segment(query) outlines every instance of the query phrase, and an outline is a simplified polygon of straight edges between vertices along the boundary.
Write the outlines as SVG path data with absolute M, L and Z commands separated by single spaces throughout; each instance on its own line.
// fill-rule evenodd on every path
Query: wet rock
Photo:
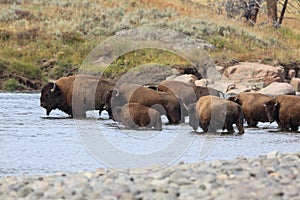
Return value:
M 18 197 L 23 198 L 27 196 L 34 191 L 32 188 L 28 187 L 23 187 L 25 188 L 20 188 L 17 193 L 18 193 Z
M 286 193 L 284 194 L 290 197 L 299 197 L 300 192 L 299 191 L 299 187 L 294 186 L 291 186 L 287 191 L 286 189 L 284 193 Z
M 291 84 L 287 83 L 284 83 L 274 82 L 272 83 L 266 87 L 258 91 L 260 93 L 268 95 L 275 95 L 273 96 L 282 95 L 295 95 L 296 93 L 295 89 L 294 88 Z
M 205 199 L 293 199 L 297 199 L 300 194 L 299 189 L 300 185 L 299 172 L 300 162 L 299 153 L 289 154 L 281 154 L 274 151 L 265 155 L 249 159 L 242 157 L 229 161 L 222 161 L 220 160 L 207 163 L 187 164 L 176 165 L 162 169 L 153 173 L 147 173 L 137 174 L 129 172 L 124 173 L 114 170 L 74 173 L 62 173 L 44 176 L 34 176 L 4 177 L 0 178 L 0 199 L 18 199 L 22 198 L 27 199 Z
M 182 74 L 184 75 L 175 76 L 177 75 L 170 76 L 165 79 L 167 80 L 171 80 L 180 81 L 188 84 L 192 84 L 196 81 L 194 80 L 197 80 L 197 77 L 191 74 Z
M 259 87 L 268 85 L 273 82 L 278 82 L 283 81 L 284 77 L 284 71 L 282 66 L 277 67 L 256 63 L 241 62 L 239 64 L 226 68 L 223 74 L 223 77 L 226 81 L 235 83 L 238 85 L 251 85 L 254 83 L 258 86 L 257 84 L 260 83 Z

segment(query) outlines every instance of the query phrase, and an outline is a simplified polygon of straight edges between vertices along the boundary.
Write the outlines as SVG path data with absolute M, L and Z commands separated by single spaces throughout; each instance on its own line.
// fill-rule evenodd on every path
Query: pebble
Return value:
M 50 175 L 28 176 L 30 175 L 0 177 L 0 199 L 89 199 L 105 199 L 109 200 L 120 199 L 141 199 L 145 200 L 149 199 L 208 199 L 299 199 L 300 193 L 300 153 L 296 153 L 282 154 L 276 151 L 254 158 L 249 158 L 241 157 L 228 161 L 217 160 L 212 162 L 203 162 L 191 164 L 179 164 L 151 172 L 150 168 L 147 173 L 134 173 L 134 171 L 122 172 L 115 170 L 100 169 L 93 172 L 66 173 L 62 172 Z

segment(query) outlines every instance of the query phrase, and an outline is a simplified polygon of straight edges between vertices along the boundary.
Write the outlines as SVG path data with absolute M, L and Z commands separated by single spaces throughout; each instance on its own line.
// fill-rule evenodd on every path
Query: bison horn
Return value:
M 278 102 L 277 102 L 273 105 L 276 106 L 278 105 Z
M 56 88 L 56 84 L 54 82 L 54 85 L 52 89 L 51 88 L 51 92 L 54 92 Z

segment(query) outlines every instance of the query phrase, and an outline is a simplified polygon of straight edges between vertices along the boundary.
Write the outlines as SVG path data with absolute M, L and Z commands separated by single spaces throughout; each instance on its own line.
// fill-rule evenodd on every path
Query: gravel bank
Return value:
M 162 169 L 151 173 L 142 173 L 122 172 L 111 170 L 100 169 L 94 172 L 66 173 L 58 173 L 54 175 L 32 176 L 2 177 L 0 180 L 0 199 L 14 199 L 18 198 L 31 199 L 137 199 L 182 199 L 186 200 L 191 199 L 300 199 L 300 153 L 286 154 L 281 154 L 277 152 L 271 152 L 269 154 L 255 158 L 246 158 L 242 157 L 229 161 L 225 161 L 217 160 L 209 163 L 203 162 L 195 164 L 181 164 Z

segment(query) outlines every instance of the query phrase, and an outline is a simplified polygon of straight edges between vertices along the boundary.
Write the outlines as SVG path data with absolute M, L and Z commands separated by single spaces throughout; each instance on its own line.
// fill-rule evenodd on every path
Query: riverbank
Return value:
M 226 67 L 238 62 L 258 62 L 274 66 L 281 65 L 287 70 L 292 69 L 299 71 L 300 56 L 299 46 L 300 42 L 299 29 L 295 28 L 300 26 L 298 7 L 298 0 L 289 1 L 287 10 L 282 26 L 275 29 L 267 23 L 266 2 L 262 3 L 260 13 L 255 26 L 249 26 L 249 23 L 244 23 L 244 16 L 240 10 L 233 17 L 231 13 L 227 13 L 227 8 L 217 2 L 211 2 L 209 6 L 206 0 L 188 0 L 166 1 L 157 0 L 145 1 L 128 0 L 94 1 L 50 1 L 46 2 L 33 0 L 19 1 L 0 1 L 0 89 L 9 91 L 33 89 L 39 89 L 48 81 L 75 74 L 82 70 L 88 56 L 98 45 L 122 32 L 144 27 L 150 27 L 175 31 L 201 43 L 210 44 L 204 46 L 214 63 L 218 66 Z M 147 48 L 130 51 L 124 55 L 119 56 L 104 73 L 108 78 L 115 78 L 133 68 L 150 63 L 155 63 L 165 66 L 171 66 L 190 65 L 189 59 L 182 55 L 177 55 L 161 48 Z M 123 48 L 127 49 L 128 44 L 112 49 L 107 44 L 105 48 L 93 56 L 94 61 L 99 61 L 102 56 L 110 57 Z M 96 67 L 90 71 L 95 74 L 102 73 L 101 69 Z M 182 43 L 175 46 L 181 49 L 191 49 L 182 46 L 185 40 L 179 39 Z M 165 39 L 157 41 L 176 41 L 178 37 L 171 39 Z M 203 63 L 196 64 L 200 66 L 208 66 L 204 58 Z M 282 9 L 279 3 L 278 11 Z M 170 44 L 165 44 L 166 48 Z
M 295 199 L 299 199 L 300 193 L 300 152 L 296 153 L 284 154 L 276 152 L 271 152 L 265 155 L 254 158 L 249 158 L 239 157 L 230 161 L 224 161 L 218 160 L 211 162 L 203 162 L 195 164 L 181 164 L 165 168 L 158 171 L 146 173 L 134 173 L 133 171 L 121 172 L 114 170 L 110 170 L 100 169 L 93 172 L 65 173 L 58 173 L 54 175 L 5 177 L 0 178 L 0 199 L 14 199 L 18 198 L 33 199 L 186 199 Z

